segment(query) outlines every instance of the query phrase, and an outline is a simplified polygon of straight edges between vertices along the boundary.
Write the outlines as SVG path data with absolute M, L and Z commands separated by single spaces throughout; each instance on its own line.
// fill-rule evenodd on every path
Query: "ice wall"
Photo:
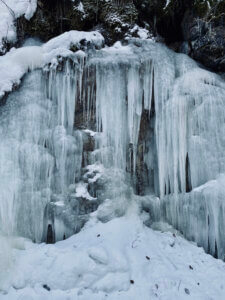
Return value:
M 223 150 L 225 146 L 224 130 L 225 118 L 225 83 L 219 76 L 200 68 L 193 60 L 182 54 L 176 54 L 162 45 L 151 41 L 132 39 L 124 45 L 117 43 L 112 47 L 99 50 L 90 49 L 86 53 L 79 51 L 73 55 L 70 50 L 68 56 L 59 57 L 59 50 L 54 48 L 57 57 L 41 71 L 31 73 L 25 80 L 20 90 L 10 95 L 5 106 L 1 108 L 1 118 L 3 122 L 0 127 L 1 139 L 0 146 L 1 184 L 0 195 L 0 222 L 5 232 L 14 233 L 30 237 L 36 241 L 46 240 L 50 242 L 62 239 L 78 231 L 93 210 L 106 201 L 106 206 L 113 200 L 119 199 L 118 203 L 128 203 L 132 196 L 132 192 L 144 196 L 144 209 L 148 207 L 146 195 L 150 195 L 149 204 L 152 219 L 167 221 L 183 232 L 189 239 L 194 240 L 212 254 L 223 258 L 225 238 L 223 234 L 224 214 L 224 190 L 225 159 Z M 160 206 L 158 200 L 151 195 L 160 197 Z M 107 221 L 107 216 L 101 216 L 102 220 Z M 111 215 L 121 215 L 122 210 L 116 213 Z
M 17 92 L 10 95 L 7 100 L 7 104 L 1 107 L 0 152 L 0 172 L 1 176 L 0 185 L 0 219 L 1 229 L 4 233 L 11 234 L 16 233 L 30 237 L 35 240 L 40 240 L 41 237 L 43 208 L 49 200 L 47 192 L 50 184 L 53 163 L 51 155 L 47 152 L 44 146 L 45 142 L 45 135 L 48 129 L 50 117 L 48 107 L 52 104 L 47 99 L 43 100 L 40 73 L 36 71 L 25 80 L 22 88 Z
M 168 220 L 174 227 L 179 229 L 189 240 L 194 240 L 208 252 L 218 258 L 225 259 L 224 249 L 225 245 L 224 232 L 225 221 L 224 192 L 224 187 L 225 177 L 223 173 L 215 179 L 210 181 L 199 187 L 195 188 L 192 192 L 175 196 L 172 195 L 166 196 L 161 204 L 161 210 L 164 220 Z
M 54 82 L 59 86 L 58 79 L 64 79 L 60 83 L 60 90 L 54 86 L 54 95 L 51 87 L 49 87 L 49 92 L 51 99 L 46 97 L 44 81 L 41 71 L 35 71 L 28 75 L 24 80 L 22 86 L 19 91 L 12 94 L 8 97 L 6 105 L 1 108 L 0 171 L 1 177 L 0 184 L 1 188 L 0 195 L 0 221 L 2 232 L 9 234 L 17 234 L 28 237 L 35 241 L 41 241 L 43 237 L 44 214 L 46 206 L 56 194 L 65 199 L 68 186 L 75 182 L 76 174 L 79 174 L 81 166 L 81 154 L 82 150 L 79 142 L 77 146 L 76 140 L 80 138 L 71 132 L 71 127 L 73 126 L 74 110 L 74 101 L 69 101 L 73 99 L 73 94 L 74 78 L 69 76 L 59 77 Z
M 177 228 L 182 231 L 187 238 L 195 241 L 207 251 L 219 258 L 224 258 L 224 243 L 225 239 L 224 232 L 224 184 L 225 160 L 224 151 L 225 143 L 224 134 L 225 108 L 224 104 L 225 98 L 225 84 L 219 76 L 199 68 L 193 61 L 182 55 L 177 55 L 175 60 L 176 72 L 176 78 L 172 87 L 168 101 L 159 116 L 160 120 L 158 131 L 156 126 L 157 147 L 159 170 L 159 183 L 162 208 L 162 218 L 173 224 Z
M 159 131 L 155 133 L 159 138 L 157 143 L 158 153 L 158 159 L 162 165 L 159 176 L 160 182 L 160 195 L 162 198 L 165 194 L 172 193 L 176 194 L 188 192 L 193 188 L 197 187 L 214 178 L 220 173 L 224 172 L 224 167 L 225 158 L 223 149 L 225 145 L 224 133 L 224 110 L 225 84 L 219 77 L 214 74 L 199 68 L 191 61 L 181 55 L 176 57 L 176 77 L 168 101 L 159 117 L 160 121 Z M 181 66 L 186 63 L 185 69 Z
M 88 61 L 88 65 L 94 65 L 96 69 L 96 93 L 92 102 L 96 102 L 96 117 L 97 131 L 101 132 L 100 147 L 97 158 L 107 167 L 112 166 L 126 171 L 132 178 L 132 184 L 135 185 L 141 154 L 149 179 L 149 184 L 153 185 L 153 191 L 161 200 L 161 219 L 169 222 L 182 231 L 186 237 L 195 241 L 215 256 L 223 257 L 224 253 L 223 215 L 224 207 L 223 187 L 224 183 L 224 176 L 216 178 L 225 172 L 224 167 L 225 159 L 224 155 L 225 89 L 225 83 L 219 76 L 200 68 L 194 61 L 182 54 L 176 54 L 162 46 L 151 42 L 141 42 L 134 39 L 128 46 L 122 46 L 118 43 L 111 48 L 102 50 Z M 147 110 L 148 117 L 147 127 L 140 127 Z M 152 125 L 153 132 L 141 139 L 142 131 L 147 132 Z M 195 189 L 203 186 L 210 181 L 210 188 L 200 188 L 200 192 Z M 156 200 L 157 214 L 158 219 L 158 204 Z
M 106 167 L 113 166 L 127 172 L 132 178 L 135 185 L 141 154 L 149 179 L 149 184 L 153 185 L 153 191 L 161 200 L 161 219 L 166 220 L 178 228 L 190 239 L 195 241 L 215 256 L 223 257 L 224 249 L 223 219 L 224 203 L 223 191 L 224 178 L 221 174 L 225 173 L 224 165 L 225 159 L 223 150 L 225 146 L 224 133 L 225 111 L 224 101 L 225 97 L 225 83 L 219 76 L 200 68 L 194 61 L 182 54 L 176 54 L 162 46 L 148 41 L 144 43 L 134 39 L 128 46 L 122 46 L 118 43 L 111 48 L 102 50 L 86 63 L 96 68 L 96 94 L 92 95 L 95 100 L 87 100 L 96 103 L 96 117 L 97 131 L 101 132 L 99 156 L 95 158 L 103 163 Z M 150 126 L 153 126 L 153 137 L 146 134 L 141 143 L 142 131 L 148 132 Z M 146 127 L 140 127 L 147 110 L 148 120 Z M 204 186 L 210 181 L 210 188 L 200 188 L 200 192 L 196 192 L 196 188 Z

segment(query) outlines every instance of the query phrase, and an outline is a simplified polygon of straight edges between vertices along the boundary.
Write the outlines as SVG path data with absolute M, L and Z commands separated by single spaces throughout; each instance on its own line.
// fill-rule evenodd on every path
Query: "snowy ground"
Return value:
M 10 276 L 5 276 L 5 288 L 8 293 L 0 293 L 0 299 L 9 300 L 41 300 L 45 299 L 64 300 L 76 299 L 89 300 L 111 299 L 115 300 L 120 299 L 132 300 L 165 299 L 169 300 L 178 299 L 214 300 L 225 299 L 225 264 L 204 253 L 202 249 L 187 241 L 175 233 L 154 231 L 143 225 L 143 216 L 137 213 L 137 205 L 133 203 L 124 217 L 114 219 L 104 224 L 96 220 L 95 213 L 81 232 L 64 241 L 51 245 L 42 244 L 38 245 L 28 241 L 24 244 L 25 250 L 13 249 L 14 264 L 10 270 Z

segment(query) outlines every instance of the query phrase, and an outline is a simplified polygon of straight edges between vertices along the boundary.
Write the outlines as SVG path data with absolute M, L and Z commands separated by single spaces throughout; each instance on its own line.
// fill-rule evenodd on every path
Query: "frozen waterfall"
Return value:
M 184 54 L 177 54 L 163 46 L 152 41 L 133 39 L 122 45 L 118 42 L 112 47 L 95 50 L 91 49 L 85 54 L 81 51 L 54 61 L 43 69 L 34 71 L 26 75 L 20 88 L 8 96 L 6 103 L 0 107 L 0 228 L 4 234 L 26 236 L 37 242 L 43 241 L 52 242 L 65 238 L 80 230 L 88 218 L 89 214 L 105 201 L 118 198 L 128 201 L 136 194 L 145 199 L 145 207 L 149 204 L 152 221 L 164 220 L 172 224 L 181 231 L 187 238 L 195 241 L 215 256 L 224 258 L 225 198 L 224 194 L 225 178 L 225 83 L 219 76 L 201 68 L 192 60 Z M 123 207 L 117 207 L 117 215 L 121 215 Z M 154 200 L 160 197 L 160 205 Z

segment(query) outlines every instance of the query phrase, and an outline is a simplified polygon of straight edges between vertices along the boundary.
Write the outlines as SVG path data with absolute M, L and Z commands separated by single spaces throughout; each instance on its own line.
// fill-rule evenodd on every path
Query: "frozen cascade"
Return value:
M 81 163 L 82 144 L 78 133 L 72 133 L 71 128 L 73 124 L 73 117 L 67 113 L 74 110 L 74 101 L 69 104 L 69 95 L 74 93 L 73 87 L 75 84 L 71 76 L 64 76 L 61 86 L 63 93 L 59 93 L 53 97 L 54 102 L 45 97 L 43 77 L 41 71 L 34 71 L 26 76 L 22 85 L 18 92 L 13 93 L 8 97 L 6 105 L 1 107 L 1 128 L 0 161 L 1 169 L 0 216 L 1 229 L 4 233 L 11 234 L 16 234 L 28 237 L 36 241 L 45 240 L 44 219 L 44 215 L 47 204 L 50 203 L 52 197 L 58 197 L 60 200 L 66 198 L 67 192 L 66 188 L 75 182 L 76 175 L 80 173 Z M 69 108 L 64 107 L 66 102 L 64 97 L 67 97 L 67 105 L 73 105 Z M 55 239 L 62 239 L 63 236 L 61 236 Z M 57 94 L 56 86 L 53 87 Z
M 0 219 L 1 229 L 4 233 L 11 234 L 19 234 L 27 236 L 40 242 L 43 228 L 43 210 L 49 200 L 49 190 L 53 165 L 53 159 L 50 153 L 47 152 L 44 146 L 45 142 L 45 134 L 48 129 L 50 120 L 50 101 L 43 101 L 43 96 L 41 90 L 40 72 L 34 72 L 26 78 L 22 88 L 8 97 L 6 105 L 1 107 L 0 154 L 0 170 L 1 176 L 0 187 Z
M 145 209 L 150 206 L 152 221 L 160 219 L 167 221 L 183 232 L 186 237 L 195 241 L 211 253 L 222 258 L 224 254 L 225 238 L 222 231 L 225 225 L 224 185 L 225 181 L 225 139 L 224 134 L 225 126 L 225 83 L 219 76 L 200 68 L 193 60 L 182 54 L 176 54 L 162 45 L 153 42 L 133 39 L 123 46 L 118 42 L 112 47 L 96 51 L 90 50 L 85 56 L 80 52 L 45 68 L 43 72 L 37 71 L 28 75 L 19 90 L 8 97 L 6 106 L 1 107 L 1 145 L 0 160 L 1 170 L 0 219 L 2 231 L 29 237 L 36 241 L 47 240 L 51 234 L 53 240 L 60 240 L 78 231 L 90 212 L 105 200 L 120 198 L 123 202 L 132 197 L 131 185 L 136 193 L 143 196 Z M 85 153 L 85 141 L 87 134 L 94 142 L 94 149 Z M 83 190 L 86 197 L 80 197 Z M 111 178 L 110 185 L 106 178 Z

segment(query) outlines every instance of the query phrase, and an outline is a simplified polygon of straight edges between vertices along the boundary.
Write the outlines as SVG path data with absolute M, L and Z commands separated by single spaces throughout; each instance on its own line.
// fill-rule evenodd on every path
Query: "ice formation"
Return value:
M 90 48 L 95 49 L 99 49 L 104 46 L 104 38 L 100 33 L 95 31 L 89 32 L 82 32 L 73 30 L 73 31 L 67 32 L 51 40 L 42 46 L 41 47 L 41 42 L 31 38 L 26 40 L 24 46 L 18 49 L 12 48 L 8 53 L 3 56 L 0 56 L 0 65 L 1 69 L 0 80 L 0 98 L 8 92 L 12 91 L 14 87 L 19 85 L 22 77 L 30 70 L 43 67 L 43 66 L 56 61 L 58 56 L 65 57 L 73 56 L 73 52 L 71 50 L 75 51 L 80 49 L 82 54 L 85 54 L 81 51 Z
M 12 64 L 22 69 L 19 79 L 29 69 L 40 68 L 46 63 L 44 68 L 28 73 L 18 90 L 8 96 L 6 104 L 0 108 L 0 227 L 4 235 L 18 235 L 30 238 L 36 242 L 44 241 L 50 243 L 64 239 L 79 231 L 91 214 L 100 205 L 97 215 L 98 220 L 106 222 L 125 213 L 136 193 L 144 209 L 150 213 L 151 218 L 150 222 L 163 220 L 172 224 L 188 238 L 195 241 L 216 257 L 223 258 L 225 241 L 223 230 L 225 223 L 224 189 L 225 159 L 223 150 L 225 146 L 224 132 L 225 114 L 225 83 L 220 77 L 199 67 L 193 60 L 182 54 L 176 54 L 162 45 L 149 40 L 131 39 L 124 45 L 118 42 L 112 47 L 101 48 L 104 42 L 100 34 L 87 32 L 82 42 L 82 35 L 71 31 L 43 45 L 14 50 L 10 53 Z M 33 50 L 37 51 L 34 59 L 22 59 Z M 73 45 L 78 51 L 72 52 Z

